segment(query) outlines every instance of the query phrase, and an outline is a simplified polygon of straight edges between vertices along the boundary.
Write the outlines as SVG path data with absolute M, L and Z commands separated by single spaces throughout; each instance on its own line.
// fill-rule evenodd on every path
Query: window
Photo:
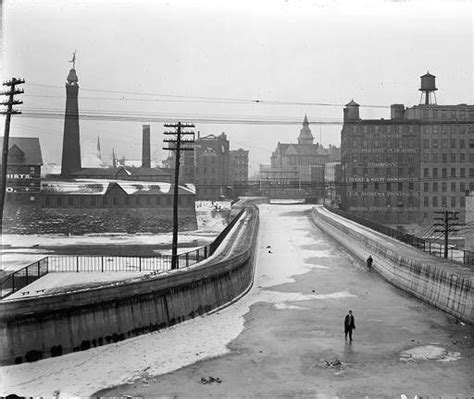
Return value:
M 437 178 L 438 176 L 438 168 L 433 168 L 433 178 Z
M 442 201 L 442 206 L 445 207 L 447 206 L 447 197 L 445 196 L 443 196 L 441 197 Z
M 450 142 L 451 144 L 451 148 L 454 149 L 456 148 L 456 140 L 455 138 L 451 138 Z
M 460 177 L 465 177 L 465 168 L 460 168 Z
M 387 191 L 391 191 L 392 189 L 391 184 L 392 183 L 388 182 L 386 184 L 386 189 Z
M 403 183 L 399 182 L 398 183 L 398 189 L 397 187 L 398 192 L 401 192 L 403 189 Z
M 424 168 L 423 173 L 424 177 L 429 177 L 429 168 Z
M 355 191 L 357 190 L 357 183 L 353 182 L 355 183 L 352 183 L 352 190 Z
M 455 153 L 451 153 L 450 158 L 450 162 L 452 163 L 456 163 L 457 161 L 457 159 L 455 158 L 457 158 Z
M 442 177 L 445 178 L 447 177 L 447 168 L 442 168 Z
M 456 207 L 456 198 L 455 196 L 451 196 L 451 207 L 454 207 L 452 208 Z
M 432 162 L 434 163 L 438 163 L 438 160 L 439 158 L 437 153 L 433 153 L 435 154 L 432 154 Z
M 429 163 L 430 155 L 429 153 L 428 153 L 424 153 L 423 156 L 423 161 L 427 163 L 428 161 Z
M 432 197 L 432 205 L 433 207 L 437 207 L 438 205 L 438 198 L 439 197 L 436 196 Z
M 451 192 L 456 192 L 456 182 L 451 182 Z
M 442 163 L 447 163 L 448 161 L 448 154 L 444 153 L 442 155 Z
M 429 190 L 429 183 L 425 182 L 423 186 L 423 190 L 424 192 L 428 192 Z
M 460 157 L 459 161 L 460 163 L 464 163 L 465 161 L 465 153 L 460 153 Z
M 438 148 L 438 139 L 433 139 L 432 142 L 432 147 L 434 148 Z
M 380 183 L 376 182 L 374 184 L 374 190 L 379 190 L 379 184 Z
M 465 192 L 465 182 L 461 182 L 460 185 L 460 190 L 458 191 L 462 192 Z
M 425 196 L 424 199 L 424 207 L 429 207 L 429 197 Z
M 409 183 L 409 190 L 414 190 L 414 184 L 411 180 Z
M 470 168 L 469 171 L 469 177 L 474 177 L 474 168 Z
M 438 191 L 438 182 L 433 182 L 433 190 L 431 191 L 436 192 Z
M 423 139 L 423 148 L 427 149 L 428 147 L 429 149 L 429 140 L 427 139 Z
M 451 177 L 456 177 L 456 168 L 451 168 Z
M 442 192 L 446 192 L 447 190 L 447 182 L 442 182 L 441 188 L 442 186 Z
M 463 196 L 461 197 L 460 198 L 460 207 L 464 208 L 465 206 L 465 197 Z
M 443 138 L 442 141 L 442 148 L 447 148 L 448 146 L 448 140 L 447 138 Z
M 460 139 L 459 142 L 459 147 L 462 149 L 466 148 L 465 147 L 465 139 Z

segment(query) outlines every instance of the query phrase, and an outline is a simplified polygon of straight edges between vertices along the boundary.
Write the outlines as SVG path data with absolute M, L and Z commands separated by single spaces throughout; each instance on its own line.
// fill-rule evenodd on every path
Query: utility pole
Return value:
M 196 127 L 192 124 L 189 124 L 178 122 L 174 124 L 165 124 L 165 128 L 173 128 L 177 130 L 170 132 L 165 130 L 164 134 L 173 136 L 173 138 L 164 140 L 164 142 L 169 143 L 169 147 L 162 149 L 175 152 L 175 174 L 173 200 L 173 230 L 172 253 L 172 262 L 171 269 L 176 269 L 179 267 L 177 254 L 178 242 L 178 197 L 179 175 L 180 159 L 181 151 L 193 151 L 194 148 L 185 146 L 194 143 L 194 131 L 183 131 L 183 129 L 192 128 Z M 192 138 L 183 140 L 183 135 L 184 137 L 192 135 Z
M 449 233 L 458 231 L 454 226 L 460 225 L 454 221 L 459 220 L 458 213 L 460 212 L 456 211 L 450 211 L 446 210 L 442 211 L 435 211 L 435 213 L 441 216 L 433 218 L 441 222 L 433 225 L 439 227 L 433 231 L 438 232 L 443 234 L 444 238 L 444 257 L 448 259 Z
M 8 159 L 9 139 L 11 116 L 13 114 L 21 114 L 21 111 L 13 109 L 13 105 L 18 105 L 24 103 L 20 100 L 15 100 L 14 96 L 25 92 L 21 89 L 17 89 L 16 86 L 25 83 L 25 79 L 12 78 L 10 81 L 3 82 L 3 86 L 7 86 L 10 90 L 0 93 L 0 95 L 4 95 L 8 96 L 8 101 L 1 102 L 0 105 L 7 106 L 7 111 L 0 112 L 0 114 L 6 115 L 3 142 L 2 157 L 1 180 L 0 207 L 0 235 L 1 237 L 3 226 L 3 213 L 5 201 L 6 187 L 7 164 Z

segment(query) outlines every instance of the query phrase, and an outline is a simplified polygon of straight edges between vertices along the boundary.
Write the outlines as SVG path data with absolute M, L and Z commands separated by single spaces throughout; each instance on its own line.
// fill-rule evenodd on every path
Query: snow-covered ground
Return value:
M 24 267 L 46 256 L 54 254 L 55 250 L 66 246 L 70 247 L 91 245 L 95 246 L 108 245 L 128 246 L 151 245 L 161 246 L 166 245 L 171 245 L 172 232 L 157 234 L 119 234 L 113 233 L 84 235 L 80 236 L 48 235 L 20 235 L 6 234 L 1 237 L 4 248 L 0 251 L 1 269 L 10 272 Z M 230 201 L 196 201 L 196 208 L 198 229 L 194 231 L 179 232 L 178 242 L 192 248 L 184 248 L 180 252 L 187 252 L 198 246 L 189 245 L 198 242 L 211 243 L 227 224 L 226 216 L 231 206 Z M 167 254 L 170 250 L 155 250 L 157 254 Z
M 62 398 L 89 396 L 98 390 L 145 378 L 167 373 L 206 358 L 222 355 L 229 352 L 227 345 L 240 334 L 244 327 L 244 318 L 253 304 L 260 302 L 272 303 L 278 310 L 304 306 L 303 302 L 307 300 L 338 300 L 355 295 L 343 290 L 329 293 L 313 294 L 274 291 L 264 289 L 295 281 L 294 276 L 305 273 L 312 269 L 325 273 L 327 268 L 312 262 L 305 261 L 305 256 L 318 257 L 330 256 L 326 250 L 308 250 L 308 254 L 300 253 L 301 244 L 313 242 L 307 231 L 308 221 L 299 219 L 285 218 L 283 225 L 292 226 L 290 235 L 285 229 L 277 231 L 272 221 L 273 217 L 271 213 L 282 214 L 288 212 L 287 205 L 276 208 L 264 204 L 261 208 L 261 221 L 259 237 L 265 237 L 265 242 L 258 242 L 259 250 L 257 254 L 257 266 L 254 285 L 249 293 L 231 306 L 208 315 L 190 320 L 169 328 L 116 343 L 55 358 L 49 358 L 38 362 L 4 367 L 0 369 L 3 380 L 1 394 L 15 393 L 21 395 L 52 396 L 56 390 Z M 277 256 L 271 256 L 266 247 L 269 242 L 272 248 L 286 248 Z M 309 205 L 300 205 L 305 209 L 311 209 Z

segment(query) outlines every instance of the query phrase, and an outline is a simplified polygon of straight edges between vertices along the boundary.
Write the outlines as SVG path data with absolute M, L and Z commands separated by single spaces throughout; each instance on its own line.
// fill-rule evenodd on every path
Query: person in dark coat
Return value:
M 344 324 L 345 338 L 347 342 L 347 337 L 349 334 L 349 338 L 351 342 L 352 340 L 352 330 L 356 328 L 355 324 L 355 320 L 351 310 L 350 309 L 348 313 L 345 317 Z
M 370 254 L 366 261 L 367 262 L 367 266 L 368 270 L 371 270 L 372 269 L 373 259 L 371 256 Z

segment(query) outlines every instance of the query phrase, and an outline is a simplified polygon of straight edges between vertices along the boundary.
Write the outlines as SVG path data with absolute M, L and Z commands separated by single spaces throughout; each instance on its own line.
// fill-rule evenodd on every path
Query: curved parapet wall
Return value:
M 355 230 L 348 224 L 343 223 L 314 208 L 311 215 L 314 223 L 353 254 L 364 262 L 370 253 L 376 259 L 373 266 L 380 274 L 392 284 L 428 303 L 468 323 L 474 324 L 473 290 L 474 276 L 474 271 L 464 266 L 455 264 L 443 260 L 424 253 L 386 236 L 380 234 L 380 240 Z M 394 245 L 398 247 L 398 251 L 394 251 Z
M 160 329 L 203 314 L 232 302 L 250 289 L 254 275 L 254 255 L 258 224 L 258 209 L 250 206 L 243 213 L 211 257 L 191 267 L 106 285 L 92 289 L 0 302 L 0 365 L 25 362 L 91 348 Z

